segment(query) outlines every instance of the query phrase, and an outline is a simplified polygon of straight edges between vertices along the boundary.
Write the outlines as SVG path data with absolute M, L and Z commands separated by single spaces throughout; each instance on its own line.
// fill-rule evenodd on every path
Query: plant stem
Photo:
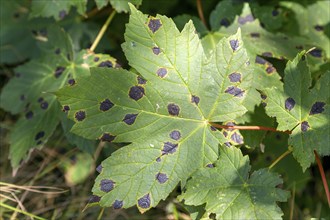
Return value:
M 277 163 L 293 151 L 289 149 L 290 150 L 288 150 L 278 157 L 269 167 L 269 169 L 273 168 Z
M 293 188 L 292 197 L 290 205 L 291 206 L 290 209 L 290 215 L 289 219 L 291 220 L 293 219 L 294 209 L 295 201 L 295 197 L 296 185 L 294 182 Z
M 201 20 L 205 26 L 206 28 L 207 26 L 207 24 L 204 17 L 202 6 L 201 0 L 197 0 L 196 2 L 197 4 L 197 8 L 199 16 Z
M 107 28 L 111 22 L 113 18 L 116 13 L 116 12 L 114 9 L 110 14 L 110 15 L 102 27 L 96 38 L 93 43 L 91 47 L 90 46 L 90 51 L 92 51 L 93 52 L 97 46 L 104 34 L 107 29 Z
M 275 128 L 259 126 L 235 126 L 221 125 L 213 123 L 210 123 L 213 127 L 225 129 L 230 129 L 247 130 L 261 130 L 277 132 L 285 132 L 283 133 L 291 134 L 291 131 L 280 131 L 275 129 Z
M 326 193 L 328 204 L 329 208 L 330 206 L 330 196 L 328 184 L 326 179 L 323 167 L 320 159 L 319 156 L 315 150 L 314 149 L 315 158 L 317 162 L 319 170 L 321 175 L 324 188 Z
M 11 206 L 5 204 L 1 202 L 0 201 L 0 206 L 1 206 L 8 209 L 16 212 L 21 213 L 32 218 L 38 219 L 41 220 L 47 220 L 45 219 L 37 216 L 22 210 L 20 210 Z

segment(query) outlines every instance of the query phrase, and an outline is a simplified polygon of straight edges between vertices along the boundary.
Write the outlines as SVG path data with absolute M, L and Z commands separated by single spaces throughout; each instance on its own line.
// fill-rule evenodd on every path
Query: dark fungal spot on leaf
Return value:
M 94 203 L 99 202 L 101 198 L 99 196 L 93 195 L 89 198 L 88 204 L 89 203 Z
M 237 39 L 235 40 L 230 40 L 230 45 L 233 51 L 236 51 L 238 49 L 239 45 L 239 41 Z
M 44 101 L 43 97 L 39 97 L 37 101 L 40 103 Z
M 302 61 L 305 61 L 306 57 L 306 55 L 303 55 L 301 58 Z
M 153 47 L 152 50 L 155 55 L 157 55 L 161 52 L 159 47 Z
M 99 109 L 102 111 L 107 111 L 113 107 L 115 105 L 108 99 L 106 99 L 100 103 L 100 105 Z
M 112 142 L 115 138 L 117 136 L 112 135 L 109 133 L 104 133 L 99 139 L 104 142 L 106 141 L 107 142 Z
M 200 98 L 198 96 L 192 95 L 191 100 L 191 102 L 196 104 L 197 106 L 199 104 L 200 100 Z
M 260 98 L 264 100 L 268 97 L 264 94 L 259 95 L 262 97 Z
M 55 78 L 59 78 L 62 74 L 66 68 L 64 67 L 59 67 L 61 66 L 57 67 L 54 73 Z
M 255 63 L 262 64 L 262 65 L 266 64 L 267 61 L 259 56 L 256 56 Z
M 171 135 L 169 135 L 171 139 L 175 140 L 179 140 L 181 138 L 181 134 L 178 130 L 174 130 L 169 134 Z
M 308 122 L 307 121 L 303 121 L 301 124 L 301 130 L 302 132 L 306 132 L 310 127 Z
M 225 138 L 226 137 L 228 136 L 228 133 L 225 131 L 222 132 Z
M 75 114 L 75 119 L 78 121 L 82 121 L 86 118 L 86 114 L 85 111 L 77 111 Z
M 122 121 L 126 123 L 128 125 L 132 125 L 135 121 L 138 114 L 126 114 L 123 120 Z
M 252 22 L 254 19 L 252 15 L 250 14 L 244 17 L 241 17 L 241 15 L 238 19 L 238 23 L 242 25 L 246 24 L 248 22 Z
M 273 57 L 273 54 L 270 52 L 265 52 L 261 54 L 263 55 L 261 56 L 267 57 L 271 57 L 269 58 Z
M 243 97 L 244 93 L 244 90 L 241 90 L 240 88 L 232 86 L 228 87 L 225 91 L 225 93 L 226 93 L 230 94 L 236 97 Z
M 317 48 L 316 48 L 308 53 L 310 54 L 310 55 L 314 57 L 321 58 L 322 56 L 322 50 Z
M 226 126 L 235 126 L 236 124 L 235 123 L 231 121 L 232 122 L 228 122 L 227 121 Z M 231 128 L 227 128 L 226 130 L 227 130 L 231 131 L 235 129 Z
M 275 72 L 276 70 L 276 68 L 272 66 L 268 66 L 266 69 L 267 74 L 271 74 Z
M 161 162 L 161 158 L 159 157 L 157 157 L 156 160 L 156 162 Z
M 93 61 L 96 62 L 100 61 L 99 60 L 99 57 L 94 57 Z
M 69 85 L 72 86 L 75 84 L 75 80 L 73 79 L 69 79 L 68 82 Z
M 58 48 L 55 50 L 55 54 L 59 55 L 61 52 L 60 48 Z
M 43 131 L 41 131 L 37 133 L 35 137 L 35 139 L 36 141 L 42 138 L 43 136 L 44 138 L 45 132 Z
M 267 103 L 265 102 L 261 102 L 261 105 L 264 107 L 268 106 L 267 105 Z
M 25 116 L 26 119 L 31 119 L 33 117 L 33 113 L 34 112 L 30 111 L 26 113 Z
M 221 19 L 220 24 L 220 26 L 228 27 L 230 25 L 230 21 L 226 18 L 222 18 L 224 19 Z
M 171 104 L 168 104 L 167 109 L 168 109 L 168 113 L 173 116 L 178 116 L 180 112 L 180 107 L 177 105 L 173 103 L 169 103 Z
M 113 207 L 114 209 L 118 209 L 122 208 L 123 204 L 123 201 L 119 200 L 115 200 L 114 204 L 113 202 Z
M 100 190 L 104 192 L 111 192 L 109 191 L 113 190 L 115 184 L 112 180 L 108 179 L 102 179 L 100 182 Z
M 167 74 L 167 69 L 165 68 L 159 68 L 157 71 L 157 75 L 162 78 L 164 78 Z
M 214 168 L 214 164 L 207 164 L 206 167 L 210 168 Z
M 101 164 L 100 164 L 96 167 L 96 171 L 99 173 L 101 173 L 103 168 Z
M 259 38 L 260 36 L 260 34 L 258 33 L 252 32 L 254 33 L 250 33 L 250 36 L 253 38 Z
M 211 220 L 216 220 L 217 218 L 216 217 L 216 213 L 210 213 L 209 218 Z
M 67 14 L 65 10 L 61 10 L 59 13 L 59 17 L 60 19 L 64 19 Z
M 148 25 L 149 29 L 154 33 L 162 26 L 162 24 L 160 20 L 161 19 L 154 18 L 150 18 Z
M 231 135 L 231 140 L 238 144 L 243 144 L 244 143 L 243 138 L 239 133 L 235 132 Z
M 145 84 L 146 84 L 147 80 L 146 80 L 140 76 L 137 77 L 138 84 L 142 85 Z
M 217 130 L 214 126 L 210 126 L 210 129 L 213 131 L 217 131 Z
M 144 209 L 148 209 L 149 208 L 151 203 L 149 194 L 147 194 L 145 195 L 139 199 L 138 200 L 138 206 Z
M 323 102 L 315 102 L 312 107 L 309 114 L 310 115 L 318 114 L 323 112 L 324 110 L 325 103 Z
M 62 111 L 64 112 L 68 112 L 70 109 L 70 107 L 66 105 L 64 107 L 63 105 Z
M 143 97 L 144 93 L 144 88 L 140 86 L 133 86 L 132 88 L 131 86 L 129 93 L 129 97 L 135 100 L 136 101 L 137 101 Z
M 285 102 L 285 108 L 289 111 L 291 111 L 294 107 L 296 103 L 294 99 L 290 97 L 286 99 Z
M 323 31 L 324 30 L 323 26 L 319 25 L 315 25 L 314 28 L 316 31 Z
M 26 99 L 25 95 L 21 95 L 20 98 L 21 101 L 24 101 Z
M 275 10 L 272 11 L 272 16 L 277 16 L 279 13 L 279 11 L 275 9 Z
M 230 142 L 225 142 L 225 144 L 224 142 L 225 146 L 230 147 L 232 146 Z
M 167 175 L 164 173 L 160 173 L 160 172 L 156 174 L 155 178 L 158 182 L 162 184 L 166 182 L 168 179 Z
M 46 101 L 44 101 L 40 103 L 40 108 L 44 110 L 46 110 L 48 107 L 48 102 Z
M 165 142 L 163 146 L 162 153 L 164 154 L 162 155 L 167 154 L 174 154 L 172 153 L 176 152 L 176 150 L 178 146 L 178 144 L 176 144 L 169 142 Z
M 105 67 L 112 68 L 113 67 L 113 63 L 112 62 L 107 60 L 108 61 L 104 61 L 99 64 L 98 67 Z
M 239 73 L 233 72 L 235 73 L 232 73 L 228 76 L 231 83 L 232 82 L 240 82 L 241 80 L 241 74 Z

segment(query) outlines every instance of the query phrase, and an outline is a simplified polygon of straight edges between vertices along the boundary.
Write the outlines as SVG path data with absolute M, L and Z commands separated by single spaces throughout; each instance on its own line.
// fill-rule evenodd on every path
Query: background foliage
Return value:
M 5 1 L 1 3 L 0 25 L 1 97 L 1 203 L 0 212 L 3 218 L 27 218 L 33 214 L 46 219 L 162 219 L 238 218 L 247 217 L 259 219 L 270 217 L 288 219 L 329 218 L 330 215 L 320 175 L 314 163 L 313 149 L 322 155 L 325 172 L 329 175 L 329 100 L 330 34 L 330 1 L 298 1 L 216 0 L 202 1 L 205 23 L 199 17 L 196 0 L 152 1 L 148 0 Z M 220 129 L 216 131 L 202 120 L 204 114 L 213 125 L 256 125 L 276 128 L 281 131 L 292 130 L 292 134 L 279 132 Z M 117 12 L 94 52 L 88 50 L 113 9 Z M 102 180 L 118 176 L 115 182 L 107 182 L 104 187 L 116 188 L 109 193 L 102 192 Z M 286 151 L 292 152 L 273 167 L 273 162 Z M 213 112 L 208 112 L 216 99 L 222 104 Z M 146 163 L 144 155 L 154 164 L 146 168 L 137 164 Z M 234 57 L 225 69 L 220 71 L 228 56 Z M 181 106 L 177 118 L 175 105 L 170 110 L 167 103 Z M 100 204 L 111 208 L 98 207 L 100 198 L 91 195 L 91 188 L 96 196 L 102 196 Z M 135 97 L 141 95 L 149 99 L 133 100 L 127 94 Z M 223 82 L 225 87 L 218 88 L 213 82 Z M 200 79 L 206 71 L 213 77 Z M 129 8 L 128 1 L 138 7 L 139 12 L 133 7 Z M 131 177 L 121 177 L 128 169 Z M 124 184 L 126 180 L 135 181 L 129 186 Z M 139 185 L 143 178 L 145 187 L 140 189 Z M 242 75 L 229 75 L 241 71 Z M 242 89 L 246 93 L 239 99 Z M 116 110 L 117 104 L 125 107 Z M 151 48 L 141 49 L 142 44 Z M 158 76 L 151 75 L 150 71 L 156 72 Z M 260 211 L 253 214 L 253 208 Z M 170 117 L 162 117 L 170 112 Z M 161 163 L 155 162 L 158 156 Z M 133 85 L 135 92 L 130 93 Z M 180 125 L 182 119 L 188 119 Z M 47 186 L 58 188 L 41 188 Z M 133 160 L 136 164 L 130 167 Z M 158 103 L 161 98 L 163 105 Z

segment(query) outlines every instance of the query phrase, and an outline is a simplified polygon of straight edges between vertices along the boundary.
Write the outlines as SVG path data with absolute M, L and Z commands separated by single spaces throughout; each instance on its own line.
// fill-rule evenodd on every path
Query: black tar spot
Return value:
M 117 200 L 115 200 L 114 204 L 113 202 L 113 207 L 114 209 L 118 209 L 122 208 L 123 204 L 123 201 Z
M 75 80 L 73 79 L 69 79 L 68 82 L 69 85 L 72 86 L 75 84 Z
M 41 109 L 46 110 L 48 107 L 48 102 L 46 101 L 44 101 L 40 103 L 40 105 Z
M 94 57 L 93 61 L 94 59 L 94 62 L 98 62 L 99 61 L 99 57 Z
M 165 68 L 159 68 L 157 71 L 157 75 L 162 78 L 164 78 L 167 74 L 167 69 Z
M 59 55 L 61 52 L 60 48 L 58 48 L 55 50 L 55 54 Z
M 158 55 L 161 51 L 159 47 L 153 47 L 152 50 L 155 55 Z
M 147 194 L 142 197 L 143 198 L 138 199 L 138 206 L 144 209 L 148 209 L 149 208 L 151 203 L 149 194 Z
M 312 115 L 322 113 L 324 110 L 325 103 L 323 102 L 315 102 L 312 107 L 309 114 Z
M 96 167 L 96 171 L 99 173 L 101 173 L 103 168 L 101 164 Z
M 82 121 L 86 118 L 86 114 L 85 111 L 79 111 L 75 113 L 75 119 L 78 121 Z
M 210 126 L 210 128 L 212 131 L 216 131 L 217 130 L 214 126 Z
M 64 18 L 67 14 L 65 10 L 63 10 L 59 12 L 59 17 L 60 19 L 64 19 Z
M 164 154 L 174 154 L 172 153 L 176 152 L 176 150 L 178 146 L 178 144 L 176 144 L 169 142 L 165 142 L 162 150 L 164 156 Z
M 256 56 L 255 63 L 261 64 L 263 64 L 261 65 L 266 64 L 267 61 L 264 59 L 258 56 Z
M 290 97 L 286 99 L 285 104 L 285 108 L 289 111 L 291 111 L 294 107 L 296 103 L 294 99 Z
M 44 101 L 43 97 L 39 97 L 37 101 L 40 103 Z
M 228 136 L 228 133 L 225 131 L 222 132 L 225 138 L 226 137 Z
M 108 179 L 102 179 L 100 182 L 100 190 L 104 192 L 111 192 L 109 191 L 113 190 L 114 186 L 115 183 L 112 180 Z
M 25 115 L 26 119 L 31 119 L 33 116 L 33 112 L 31 111 L 27 112 Z
M 244 90 L 241 90 L 240 88 L 232 86 L 228 87 L 225 91 L 225 93 L 228 93 L 236 97 L 243 97 L 244 93 Z
M 243 25 L 248 22 L 252 22 L 254 19 L 252 15 L 250 14 L 244 17 L 239 17 L 238 19 L 238 23 L 242 25 Z
M 64 107 L 63 105 L 62 111 L 64 112 L 68 112 L 70 109 L 70 107 L 66 105 Z
M 112 142 L 115 138 L 117 136 L 112 135 L 108 133 L 104 133 L 101 137 L 100 140 L 104 142 L 107 141 L 108 142 Z
M 214 165 L 212 164 L 207 164 L 206 167 L 210 168 L 214 168 Z
M 113 67 L 113 63 L 110 61 L 105 61 L 101 62 L 98 66 L 99 67 L 105 67 L 112 68 Z
M 315 48 L 315 49 L 309 52 L 309 53 L 311 56 L 319 58 L 322 57 L 322 50 Z
M 235 143 L 242 144 L 244 143 L 243 138 L 241 135 L 236 132 L 234 132 L 231 136 L 231 140 L 235 142 Z
M 324 29 L 324 27 L 320 25 L 315 25 L 314 28 L 316 31 L 323 31 Z
M 55 78 L 59 78 L 62 74 L 66 68 L 64 67 L 57 67 L 54 74 Z
M 270 74 L 276 71 L 276 68 L 272 66 L 268 66 L 266 69 L 266 71 L 269 75 Z
M 151 18 L 149 21 L 148 26 L 150 30 L 154 33 L 162 26 L 162 24 L 160 20 L 161 19 Z
M 178 116 L 180 111 L 180 107 L 177 105 L 173 103 L 169 103 L 171 104 L 168 104 L 167 109 L 168 109 L 168 113 L 173 116 Z
M 157 157 L 156 160 L 156 162 L 161 162 L 161 158 L 159 157 Z
M 253 38 L 259 38 L 260 36 L 260 34 L 258 33 L 250 33 L 250 36 Z
M 99 202 L 101 198 L 99 196 L 93 195 L 89 198 L 88 204 L 89 203 L 94 203 Z
M 268 57 L 273 57 L 272 53 L 270 52 L 265 52 L 261 54 L 263 55 L 261 56 Z
M 232 73 L 228 76 L 230 80 L 230 82 L 240 82 L 241 80 L 241 74 L 239 73 L 233 72 L 235 73 Z
M 198 96 L 192 95 L 191 100 L 191 102 L 196 104 L 197 106 L 199 104 L 200 100 L 200 98 Z
M 102 111 L 107 111 L 113 107 L 115 105 L 108 99 L 106 99 L 100 103 L 100 105 L 99 109 Z
M 177 130 L 173 130 L 170 134 L 169 136 L 174 140 L 179 140 L 181 137 L 181 133 Z
M 237 39 L 235 40 L 230 40 L 230 45 L 233 51 L 236 51 L 238 49 L 239 45 L 239 41 Z
M 302 132 L 306 132 L 310 127 L 308 122 L 307 121 L 303 121 L 301 124 L 301 130 Z
M 138 114 L 126 114 L 123 120 L 122 121 L 126 123 L 128 125 L 132 125 L 135 121 Z
M 224 142 L 225 146 L 230 147 L 232 146 L 230 142 L 225 142 L 225 144 Z
M 228 27 L 230 25 L 230 21 L 226 18 L 222 18 L 224 19 L 221 19 L 220 24 L 220 26 Z
M 264 94 L 259 95 L 262 97 L 260 98 L 264 100 L 268 97 Z
M 138 84 L 143 85 L 141 84 L 146 84 L 147 80 L 146 80 L 140 76 L 137 77 Z
M 158 181 L 158 182 L 162 184 L 166 182 L 168 179 L 167 175 L 164 173 L 157 173 L 155 177 Z
M 35 140 L 39 140 L 40 139 L 43 137 L 44 137 L 45 133 L 44 131 L 41 131 L 37 133 L 35 137 Z
M 135 100 L 136 101 L 137 101 L 143 97 L 144 93 L 144 88 L 140 86 L 133 86 L 132 88 L 131 86 L 129 93 L 129 97 Z

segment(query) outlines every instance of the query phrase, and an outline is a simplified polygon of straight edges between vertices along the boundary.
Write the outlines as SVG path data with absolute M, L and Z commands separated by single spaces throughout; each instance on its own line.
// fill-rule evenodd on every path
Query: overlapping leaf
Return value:
M 113 8 L 118 12 L 129 12 L 129 4 L 127 3 L 131 3 L 137 6 L 141 5 L 142 1 L 143 0 L 95 0 L 96 3 L 98 8 L 100 9 L 101 8 L 108 4 L 110 2 Z
M 123 48 L 130 65 L 139 72 L 140 76 L 124 70 L 92 68 L 90 77 L 80 79 L 75 86 L 64 88 L 57 93 L 61 104 L 70 108 L 68 116 L 76 121 L 72 131 L 87 138 L 113 142 L 130 142 L 132 143 L 118 150 L 102 163 L 102 170 L 95 183 L 93 193 L 101 198 L 100 202 L 101 206 L 128 207 L 135 205 L 143 212 L 156 205 L 161 199 L 165 199 L 180 181 L 184 183 L 194 171 L 215 161 L 218 156 L 218 145 L 225 141 L 221 133 L 210 126 L 209 122 L 233 120 L 247 111 L 240 103 L 245 99 L 251 83 L 251 77 L 248 58 L 239 33 L 221 40 L 210 57 L 206 57 L 192 22 L 187 23 L 180 34 L 172 20 L 164 16 L 148 17 L 131 6 L 131 16 L 126 30 Z
M 47 141 L 52 134 L 59 122 L 61 111 L 55 96 L 50 92 L 55 92 L 64 85 L 69 83 L 74 84 L 74 79 L 84 76 L 89 75 L 89 67 L 98 65 L 107 66 L 115 66 L 115 61 L 108 56 L 88 54 L 87 51 L 82 51 L 74 57 L 71 41 L 65 32 L 56 26 L 51 26 L 48 30 L 45 42 L 41 46 L 43 57 L 31 61 L 15 69 L 16 75 L 3 89 L 1 93 L 1 107 L 6 110 L 14 114 L 22 113 L 22 116 L 15 125 L 10 135 L 10 156 L 12 166 L 16 171 L 22 161 L 27 159 L 26 155 L 32 149 L 36 147 L 42 147 Z
M 309 167 L 314 160 L 314 155 L 313 150 L 315 150 L 321 155 L 330 155 L 329 140 L 330 127 L 329 120 L 330 116 L 329 105 L 329 79 L 330 75 L 329 71 L 325 72 L 311 90 L 311 76 L 307 62 L 305 52 L 301 52 L 293 61 L 289 61 L 285 70 L 284 84 L 284 88 L 274 88 L 265 90 L 266 100 L 267 105 L 266 110 L 267 114 L 277 119 L 279 130 L 293 130 L 288 143 L 293 146 L 293 154 L 304 170 Z
M 186 191 L 181 197 L 186 205 L 200 205 L 205 204 L 206 213 L 204 214 L 205 220 L 212 212 L 216 219 L 280 219 L 283 214 L 279 207 L 276 205 L 276 201 L 285 202 L 289 193 L 275 186 L 282 184 L 282 180 L 275 174 L 270 172 L 266 169 L 262 169 L 255 171 L 250 175 L 249 174 L 251 168 L 249 164 L 249 160 L 248 156 L 243 156 L 240 150 L 234 147 L 229 148 L 225 147 L 220 147 L 220 157 L 216 162 L 214 168 L 205 168 L 201 169 L 194 174 L 191 180 L 189 180 L 186 186 Z

